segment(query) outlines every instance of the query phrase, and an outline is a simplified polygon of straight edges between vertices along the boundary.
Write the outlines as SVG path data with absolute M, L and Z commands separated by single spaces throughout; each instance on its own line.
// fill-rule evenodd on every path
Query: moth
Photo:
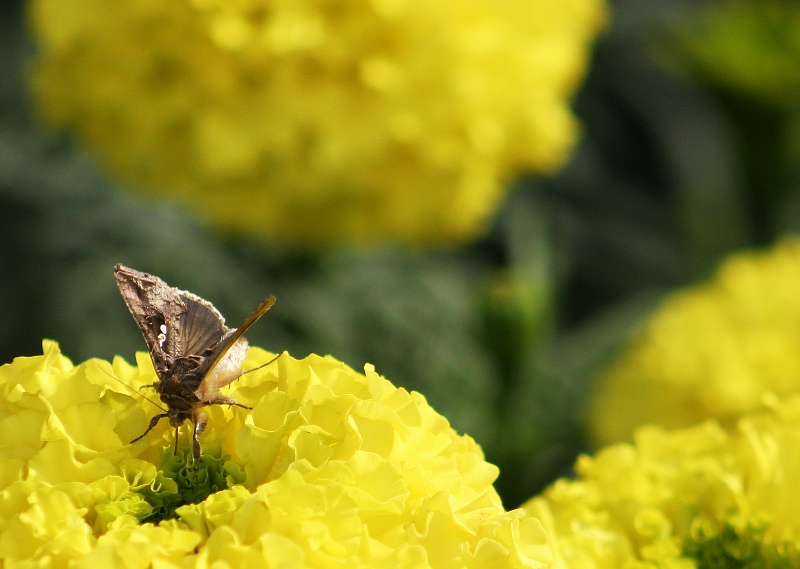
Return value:
M 204 406 L 224 404 L 251 409 L 238 403 L 235 398 L 221 394 L 219 390 L 251 370 L 241 371 L 248 345 L 243 335 L 275 302 L 275 297 L 269 296 L 235 329 L 228 328 L 221 314 L 211 303 L 194 294 L 170 286 L 158 277 L 117 264 L 114 268 L 115 278 L 122 297 L 145 339 L 158 379 L 152 386 L 168 409 L 153 417 L 144 433 L 130 443 L 136 442 L 146 435 L 165 417 L 175 429 L 175 454 L 178 448 L 178 429 L 187 419 L 193 422 L 192 449 L 195 460 L 199 459 L 201 452 L 199 437 L 207 426 L 208 416 L 203 410 Z

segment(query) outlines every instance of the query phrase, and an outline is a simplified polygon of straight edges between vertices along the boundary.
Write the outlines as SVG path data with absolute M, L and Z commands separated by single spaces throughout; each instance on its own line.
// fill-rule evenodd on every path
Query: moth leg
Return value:
M 231 397 L 219 396 L 220 397 L 204 402 L 204 405 L 224 405 L 235 406 L 249 410 L 252 410 L 252 407 L 246 406 L 239 403 Z
M 148 427 L 144 433 L 138 437 L 132 440 L 129 444 L 131 444 L 141 439 L 149 433 L 157 424 L 161 419 L 167 417 L 169 413 L 164 413 L 156 415 L 152 418 Z
M 205 413 L 196 413 L 194 417 L 193 444 L 193 454 L 195 462 L 199 460 L 201 453 L 201 447 L 199 441 L 199 437 L 207 427 L 208 417 Z
M 179 428 L 177 425 L 175 428 L 174 442 L 175 440 L 174 447 L 174 455 L 177 456 L 178 454 L 178 444 L 179 432 Z
M 155 389 L 157 384 L 153 383 L 152 384 L 148 384 L 140 386 L 138 389 L 138 391 L 140 391 L 145 388 L 151 388 Z

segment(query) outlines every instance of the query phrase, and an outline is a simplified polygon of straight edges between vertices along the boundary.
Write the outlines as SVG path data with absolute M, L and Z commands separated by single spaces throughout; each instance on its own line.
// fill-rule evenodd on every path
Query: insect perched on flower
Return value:
M 170 286 L 158 277 L 117 264 L 114 269 L 116 281 L 124 301 L 144 336 L 159 380 L 153 386 L 167 408 L 165 412 L 154 416 L 145 432 L 131 442 L 136 442 L 149 433 L 162 418 L 168 418 L 171 426 L 175 427 L 175 451 L 177 455 L 178 429 L 188 418 L 193 422 L 193 457 L 198 460 L 201 450 L 198 438 L 207 425 L 208 418 L 201 408 L 208 405 L 225 404 L 251 409 L 238 403 L 235 398 L 221 394 L 219 390 L 250 370 L 240 370 L 249 345 L 243 335 L 275 302 L 275 297 L 269 296 L 248 316 L 239 328 L 231 329 L 225 326 L 224 318 L 212 304 L 196 295 Z

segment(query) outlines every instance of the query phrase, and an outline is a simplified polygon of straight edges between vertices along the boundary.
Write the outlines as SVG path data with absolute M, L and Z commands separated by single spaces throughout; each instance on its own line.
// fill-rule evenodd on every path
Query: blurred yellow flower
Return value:
M 388 239 L 416 242 L 447 242 L 471 238 L 484 229 L 513 173 L 522 169 L 550 172 L 564 163 L 579 129 L 567 104 L 588 63 L 589 45 L 606 19 L 604 0 L 379 0 L 344 2 L 254 0 L 246 2 L 199 0 L 112 2 L 108 0 L 30 0 L 30 19 L 39 50 L 30 78 L 41 113 L 50 124 L 75 131 L 117 175 L 156 194 L 170 194 L 225 228 L 280 239 L 289 244 L 322 245 L 339 240 L 359 242 Z
M 742 413 L 758 408 L 762 394 L 768 391 L 783 395 L 800 390 L 800 238 L 786 238 L 769 251 L 740 253 L 729 258 L 709 282 L 691 287 L 668 296 L 623 354 L 614 361 L 599 380 L 589 411 L 589 427 L 596 443 L 605 444 L 629 439 L 636 426 L 646 423 L 653 423 L 669 427 L 688 426 L 711 416 L 731 427 Z
M 536 568 L 548 566 L 551 553 L 540 523 L 519 511 L 505 512 L 492 485 L 497 473 L 471 438 L 457 435 L 420 394 L 396 388 L 367 365 L 363 376 L 330 357 L 311 356 L 301 361 L 284 355 L 271 366 L 246 375 L 237 382 L 237 398 L 254 409 L 209 407 L 210 423 L 203 440 L 205 453 L 196 465 L 171 455 L 173 430 L 162 423 L 134 445 L 126 443 L 143 432 L 155 408 L 134 391 L 156 379 L 149 357 L 141 352 L 134 367 L 117 357 L 113 363 L 93 359 L 74 367 L 53 342 L 44 341 L 44 356 L 20 358 L 0 368 L 0 566 L 109 568 L 160 567 L 205 568 L 238 567 L 449 567 Z M 251 347 L 247 365 L 269 362 L 270 354 Z
M 577 461 L 577 480 L 561 480 L 522 507 L 542 521 L 554 544 L 554 569 L 725 569 L 742 568 L 787 569 L 800 567 L 800 500 L 796 494 L 800 479 L 800 397 L 781 402 L 768 397 L 768 409 L 741 419 L 735 432 L 728 432 L 714 421 L 672 432 L 656 426 L 645 426 L 636 431 L 635 444 L 619 444 L 602 449 L 595 457 L 583 456 Z

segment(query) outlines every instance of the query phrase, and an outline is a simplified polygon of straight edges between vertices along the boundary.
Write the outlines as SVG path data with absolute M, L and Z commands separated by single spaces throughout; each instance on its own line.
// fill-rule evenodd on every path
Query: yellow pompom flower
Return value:
M 163 421 L 142 440 L 127 444 L 145 430 L 155 407 L 135 391 L 157 380 L 148 354 L 137 354 L 138 367 L 117 358 L 111 363 L 92 359 L 75 367 L 51 341 L 44 342 L 44 356 L 20 358 L 0 368 L 0 565 L 7 567 L 138 568 L 144 567 L 219 568 L 265 567 L 304 568 L 411 567 L 540 568 L 548 565 L 551 553 L 540 523 L 520 510 L 505 512 L 492 485 L 498 473 L 471 438 L 457 435 L 420 394 L 396 388 L 367 365 L 361 375 L 329 356 L 296 360 L 284 354 L 276 362 L 237 380 L 236 398 L 253 409 L 212 406 L 201 459 L 192 464 L 189 451 L 173 457 L 173 430 Z M 247 365 L 269 362 L 270 354 L 251 347 Z M 189 447 L 189 433 L 182 430 L 181 447 Z
M 245 2 L 139 0 L 121 3 L 105 0 L 30 0 L 30 18 L 38 49 L 30 80 L 42 116 L 52 125 L 74 131 L 119 176 L 156 194 L 170 194 L 225 228 L 280 239 L 289 244 L 323 245 L 334 240 L 366 241 L 390 239 L 412 242 L 445 242 L 471 238 L 484 228 L 513 173 L 522 169 L 549 173 L 564 163 L 579 130 L 568 102 L 587 65 L 589 45 L 606 20 L 604 0 L 372 0 L 355 2 L 254 0 Z
M 728 259 L 709 282 L 684 289 L 668 296 L 628 347 L 609 367 L 600 378 L 590 406 L 589 426 L 595 441 L 605 444 L 629 439 L 636 426 L 646 423 L 654 423 L 668 427 L 687 426 L 713 416 L 729 427 L 742 414 L 759 407 L 760 396 L 767 391 L 781 395 L 800 391 L 800 238 L 786 238 L 769 251 L 738 253 Z
M 800 397 L 781 402 L 772 396 L 765 399 L 770 409 L 742 418 L 734 432 L 725 431 L 715 420 L 684 430 L 669 431 L 653 425 L 637 429 L 635 444 L 622 443 L 605 448 L 592 457 L 584 456 L 577 461 L 577 479 L 559 481 L 522 507 L 542 521 L 554 544 L 555 569 L 788 569 L 800 566 L 800 501 L 797 490 L 800 480 Z

